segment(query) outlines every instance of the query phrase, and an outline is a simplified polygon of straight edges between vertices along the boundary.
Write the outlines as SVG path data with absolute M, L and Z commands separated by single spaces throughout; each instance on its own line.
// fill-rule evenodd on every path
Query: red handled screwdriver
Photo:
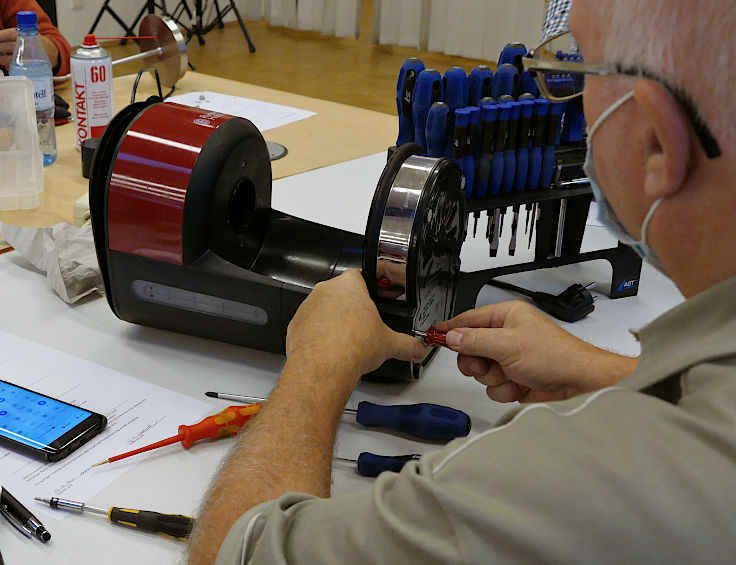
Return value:
M 92 466 L 114 462 L 135 455 L 179 442 L 187 449 L 195 442 L 204 439 L 213 439 L 236 434 L 250 418 L 260 410 L 261 404 L 257 403 L 243 406 L 231 406 L 217 414 L 208 417 L 196 424 L 190 426 L 184 425 L 179 426 L 177 435 L 125 453 L 111 457 Z
M 421 338 L 427 346 L 442 346 L 447 347 L 446 338 L 447 332 L 443 332 L 432 326 L 426 332 L 417 330 L 412 330 L 414 335 Z

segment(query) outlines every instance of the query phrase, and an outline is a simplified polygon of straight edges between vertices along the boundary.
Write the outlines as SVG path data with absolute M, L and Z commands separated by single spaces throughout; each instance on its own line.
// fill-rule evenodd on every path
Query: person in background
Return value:
M 406 360 L 422 356 L 421 344 L 382 325 L 359 271 L 350 271 L 318 285 L 296 313 L 288 328 L 286 365 L 269 400 L 240 437 L 212 487 L 192 536 L 190 564 L 370 564 L 661 564 L 732 563 L 736 554 L 736 161 L 736 103 L 728 85 L 736 82 L 736 3 L 700 1 L 695 11 L 691 0 L 572 1 L 569 24 L 585 61 L 575 67 L 585 74 L 584 107 L 589 130 L 586 171 L 601 211 L 600 221 L 674 281 L 687 300 L 636 332 L 643 354 L 638 361 L 598 349 L 570 335 L 532 307 L 519 301 L 487 305 L 440 324 L 462 373 L 479 381 L 495 401 L 525 401 L 489 431 L 455 441 L 404 466 L 400 473 L 385 472 L 376 479 L 372 490 L 330 497 L 330 473 L 335 431 L 343 407 L 361 376 L 392 356 Z
M 37 14 L 40 34 L 55 76 L 62 76 L 70 73 L 70 59 L 72 50 L 69 43 L 55 26 L 51 23 L 50 19 L 35 0 L 0 0 L 0 66 L 7 75 L 17 37 L 17 29 L 16 14 L 21 11 L 33 11 Z

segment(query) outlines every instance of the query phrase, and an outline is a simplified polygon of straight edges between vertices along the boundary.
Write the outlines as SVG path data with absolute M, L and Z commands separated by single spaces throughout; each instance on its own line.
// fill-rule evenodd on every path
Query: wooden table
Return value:
M 207 90 L 306 109 L 318 113 L 312 117 L 267 131 L 265 138 L 288 147 L 288 155 L 272 163 L 273 179 L 284 177 L 382 151 L 395 142 L 398 119 L 390 115 L 193 72 L 188 72 L 177 85 L 175 94 Z M 56 128 L 58 152 L 57 162 L 44 169 L 44 191 L 41 195 L 39 208 L 30 210 L 0 211 L 0 221 L 15 225 L 35 227 L 48 226 L 61 222 L 73 223 L 73 202 L 88 190 L 87 180 L 82 177 L 80 154 L 74 149 L 73 124 L 69 123 Z M 134 76 L 114 78 L 114 99 L 116 112 L 129 103 Z M 154 93 L 154 81 L 149 77 L 143 77 L 137 99 L 142 100 Z M 71 87 L 67 84 L 56 91 L 71 104 Z

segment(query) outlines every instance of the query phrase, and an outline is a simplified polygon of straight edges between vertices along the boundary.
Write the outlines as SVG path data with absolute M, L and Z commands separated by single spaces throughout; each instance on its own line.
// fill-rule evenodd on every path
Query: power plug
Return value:
M 535 303 L 543 310 L 549 314 L 561 320 L 568 322 L 574 322 L 592 313 L 595 307 L 594 303 L 596 299 L 589 291 L 596 283 L 590 283 L 587 287 L 577 283 L 572 285 L 562 292 L 556 295 L 540 292 L 532 292 L 530 296 Z
M 590 314 L 594 309 L 594 304 L 598 297 L 592 297 L 590 290 L 597 284 L 593 282 L 585 286 L 577 283 L 572 285 L 562 292 L 556 295 L 542 292 L 531 291 L 508 283 L 491 279 L 487 284 L 522 294 L 531 298 L 538 307 L 549 314 L 563 321 L 574 322 Z

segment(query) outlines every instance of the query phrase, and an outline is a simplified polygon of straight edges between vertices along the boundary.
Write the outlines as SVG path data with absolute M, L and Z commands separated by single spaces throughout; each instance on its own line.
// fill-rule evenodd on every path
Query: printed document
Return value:
M 128 464 L 118 466 L 114 463 L 92 468 L 92 464 L 177 434 L 178 425 L 195 423 L 214 411 L 210 404 L 41 345 L 0 330 L 0 379 L 106 416 L 109 424 L 102 432 L 60 461 L 49 463 L 20 454 L 0 445 L 0 483 L 28 506 L 36 496 L 64 498 L 84 502 L 118 478 L 134 464 L 142 463 L 151 452 L 134 456 Z M 47 513 L 58 519 L 69 514 L 46 509 Z M 34 513 L 45 511 L 40 505 L 32 504 Z M 169 447 L 176 450 L 177 444 Z

